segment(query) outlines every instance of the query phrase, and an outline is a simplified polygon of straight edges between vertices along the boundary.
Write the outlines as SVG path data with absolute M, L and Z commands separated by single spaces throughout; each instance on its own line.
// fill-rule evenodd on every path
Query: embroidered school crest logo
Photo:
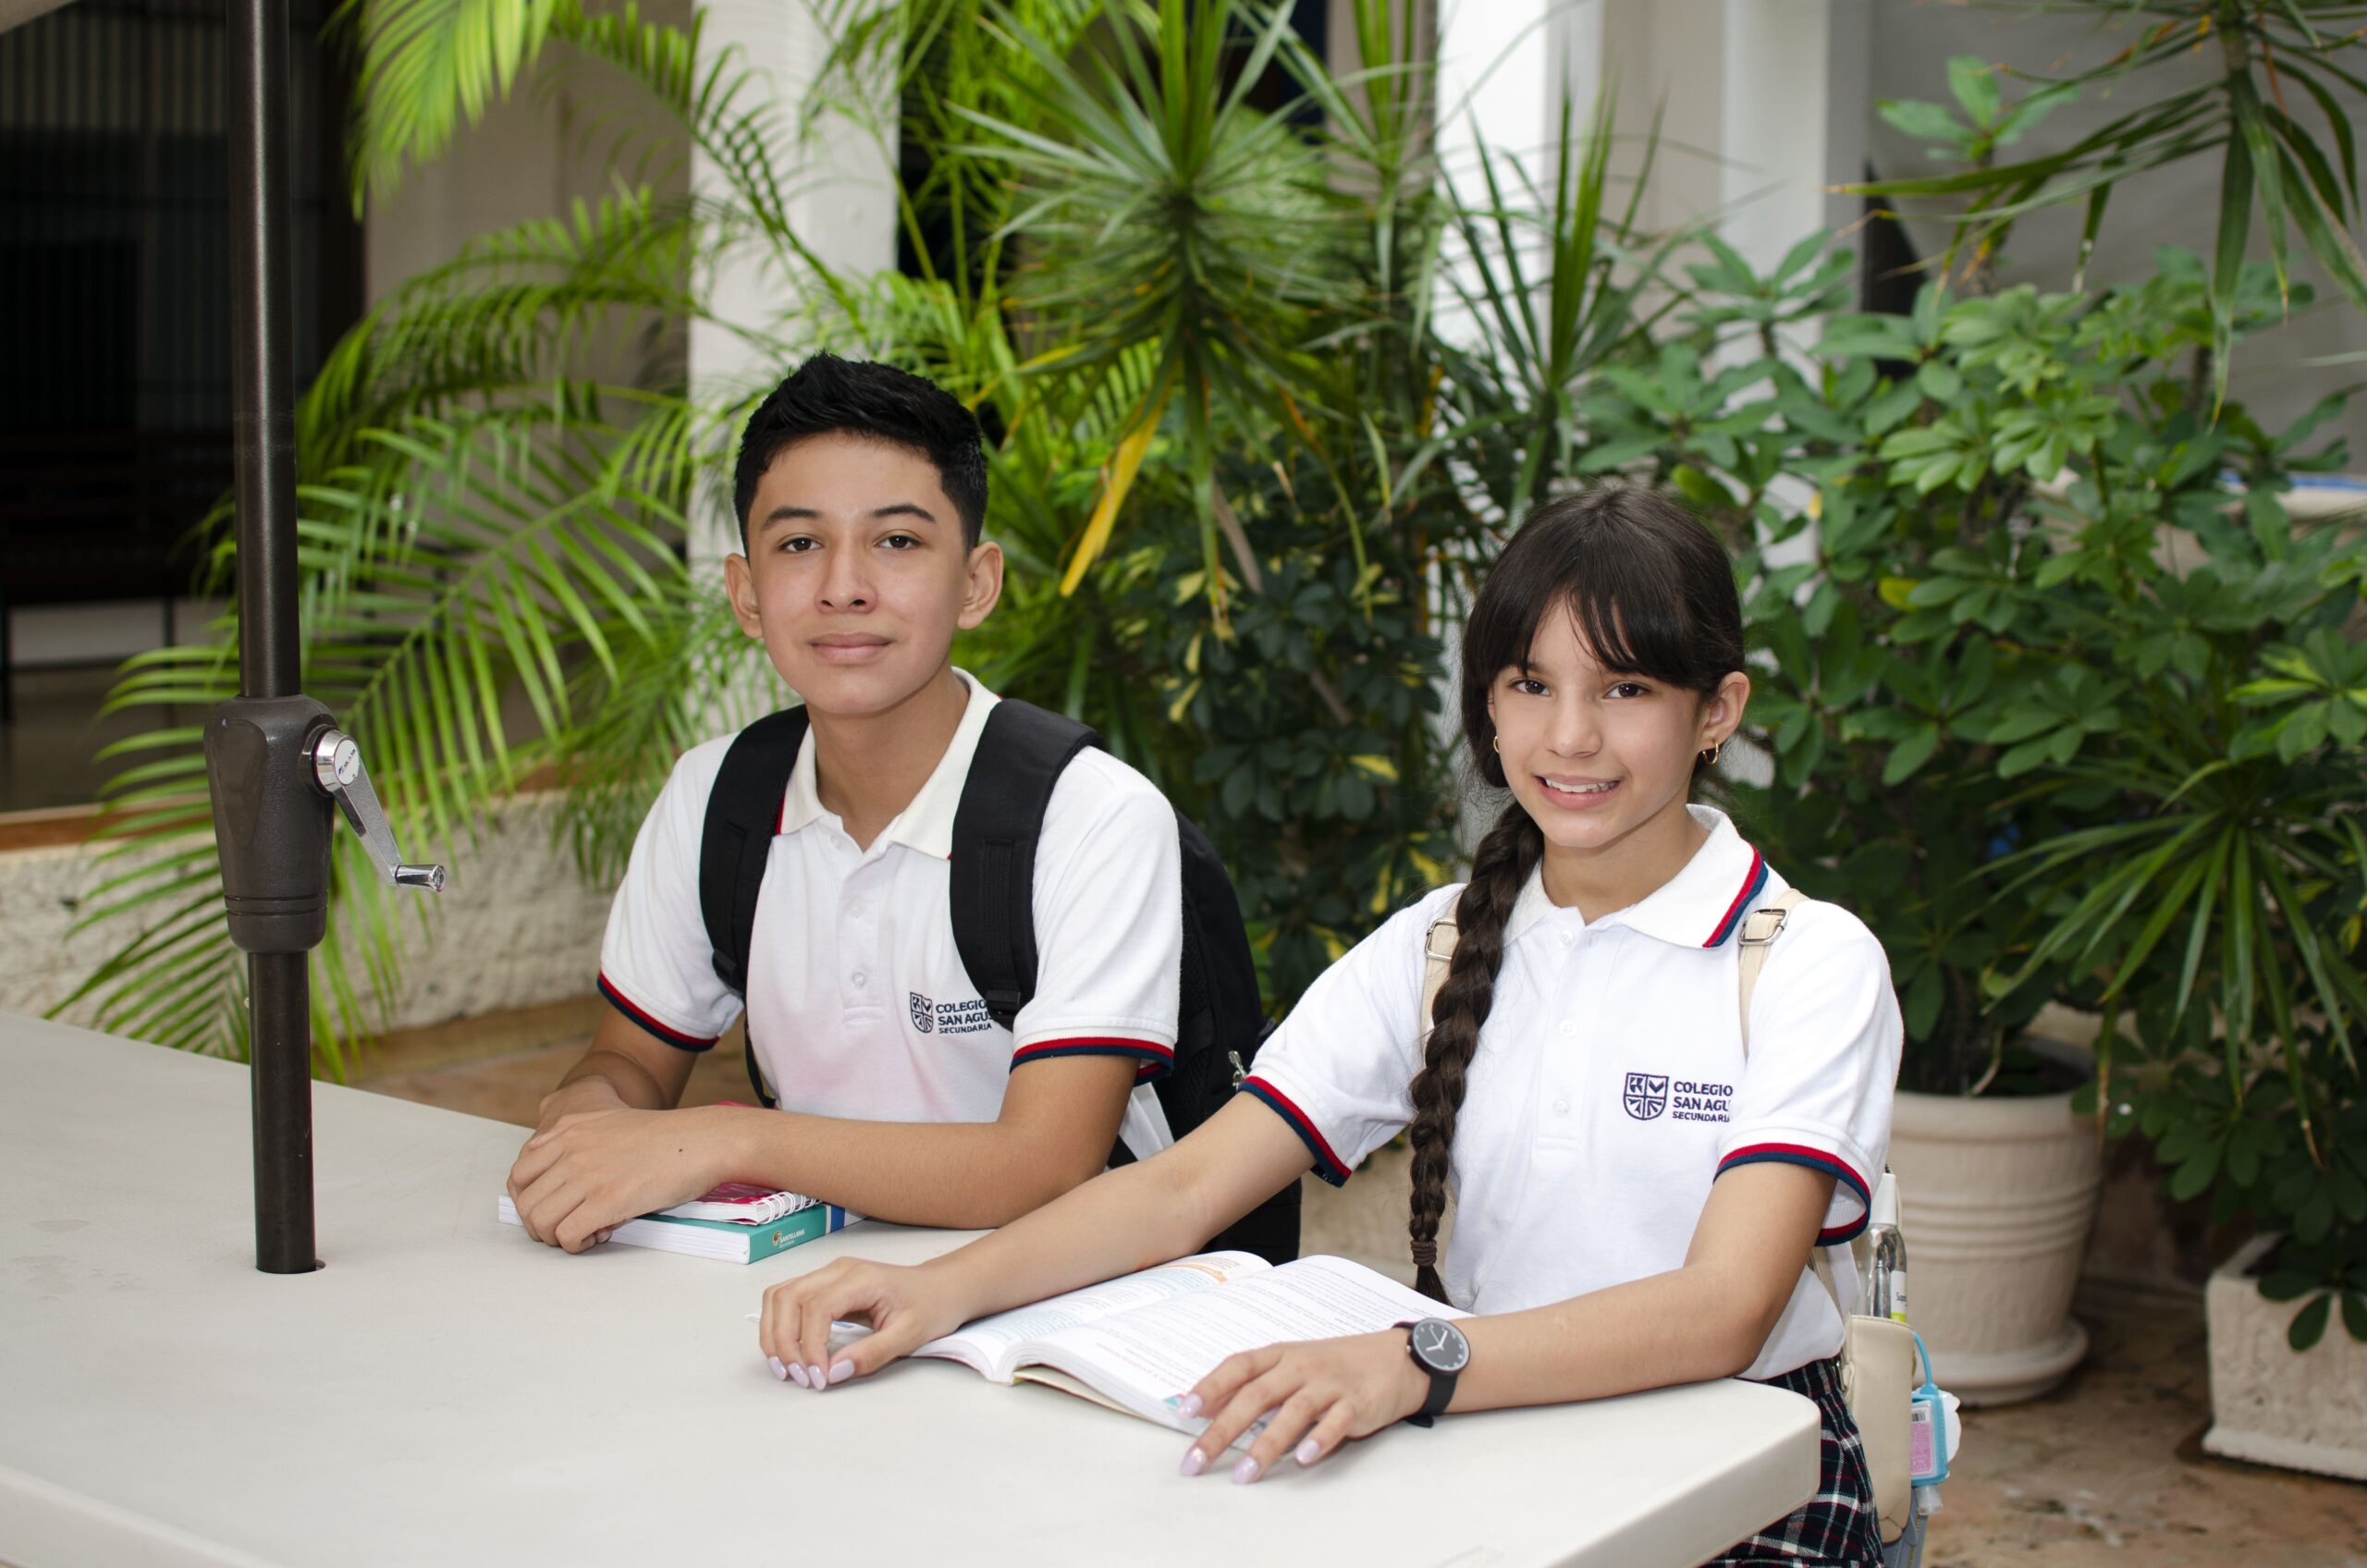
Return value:
M 916 992 L 908 993 L 910 1013 L 914 1025 L 920 1033 L 928 1034 L 933 1032 L 935 1020 L 935 1006 L 929 998 Z
M 1627 1114 L 1637 1121 L 1648 1121 L 1659 1118 L 1666 1108 L 1669 1084 L 1669 1077 L 1637 1073 L 1625 1074 L 1623 1100 Z

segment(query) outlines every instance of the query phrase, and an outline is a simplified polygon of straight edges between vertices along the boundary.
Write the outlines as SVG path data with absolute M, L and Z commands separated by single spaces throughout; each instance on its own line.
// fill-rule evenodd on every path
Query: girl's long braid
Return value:
M 1491 1007 L 1505 927 L 1516 899 L 1542 852 L 1542 835 L 1525 809 L 1515 800 L 1478 847 L 1472 875 L 1456 904 L 1457 943 L 1449 971 L 1438 996 L 1423 1068 L 1410 1085 L 1415 1113 L 1408 1129 L 1413 1148 L 1410 1236 L 1417 1290 L 1441 1303 L 1447 1299 L 1437 1268 L 1437 1233 L 1444 1208 L 1450 1154 L 1469 1065 Z

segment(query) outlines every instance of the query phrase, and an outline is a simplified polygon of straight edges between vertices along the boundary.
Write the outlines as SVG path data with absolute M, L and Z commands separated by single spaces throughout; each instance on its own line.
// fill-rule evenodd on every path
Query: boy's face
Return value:
M 979 625 L 1000 597 L 1002 553 L 992 542 L 965 550 L 962 524 L 933 463 L 917 451 L 841 432 L 803 438 L 779 452 L 759 481 L 748 516 L 747 554 L 726 559 L 727 587 L 742 630 L 763 642 L 776 671 L 818 713 L 855 717 L 885 713 L 926 686 L 946 664 L 954 632 Z

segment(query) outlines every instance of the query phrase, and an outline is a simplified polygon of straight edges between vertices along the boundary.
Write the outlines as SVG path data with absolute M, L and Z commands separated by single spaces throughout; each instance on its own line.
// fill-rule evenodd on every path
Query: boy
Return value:
M 641 830 L 604 939 L 600 987 L 614 1005 L 584 1056 L 546 1098 L 508 1182 L 527 1231 L 541 1241 L 580 1253 L 624 1220 L 737 1180 L 792 1190 L 886 1220 L 943 1227 L 997 1227 L 1100 1171 L 1122 1126 L 1129 1147 L 1145 1157 L 1171 1140 L 1148 1082 L 1172 1060 L 1182 946 L 1180 854 L 1173 810 L 1147 779 L 1099 750 L 1085 750 L 1061 773 L 1046 813 L 1032 892 L 1040 958 L 1036 992 L 1006 1031 L 988 1017 L 955 949 L 947 889 L 953 814 L 994 695 L 949 661 L 953 633 L 980 625 L 1000 597 L 1004 557 L 981 537 L 988 480 L 980 433 L 969 410 L 934 384 L 892 368 L 816 354 L 751 416 L 737 459 L 735 498 L 746 552 L 725 562 L 735 617 L 805 704 L 811 726 L 789 784 L 757 902 L 745 1001 L 750 1045 L 781 1106 L 676 1109 L 695 1053 L 711 1047 L 742 1005 L 717 976 L 699 898 L 699 838 L 729 736 L 685 753 Z

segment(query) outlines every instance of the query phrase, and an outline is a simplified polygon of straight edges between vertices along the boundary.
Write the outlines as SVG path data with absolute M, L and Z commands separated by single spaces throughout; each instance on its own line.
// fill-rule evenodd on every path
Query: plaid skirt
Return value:
M 1807 1396 L 1819 1407 L 1821 1432 L 1821 1479 L 1817 1493 L 1802 1508 L 1726 1550 L 1705 1568 L 1755 1568 L 1763 1564 L 1786 1568 L 1880 1568 L 1883 1562 L 1879 1513 L 1860 1438 L 1843 1394 L 1835 1360 L 1816 1361 L 1764 1382 Z

